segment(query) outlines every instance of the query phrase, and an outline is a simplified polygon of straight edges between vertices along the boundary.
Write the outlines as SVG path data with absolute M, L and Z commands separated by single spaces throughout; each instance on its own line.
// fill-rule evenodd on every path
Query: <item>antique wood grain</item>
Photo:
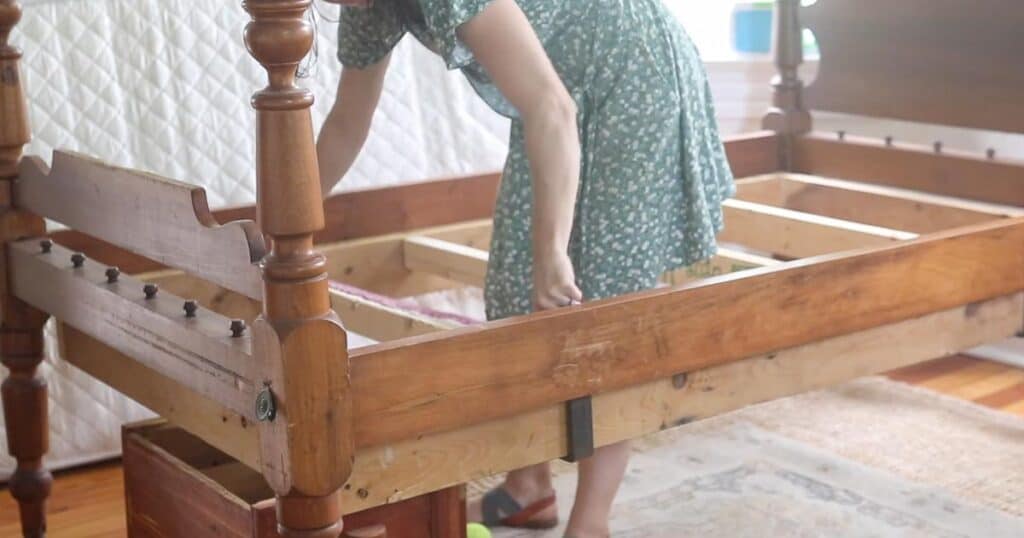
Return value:
M 310 51 L 315 38 L 314 26 L 307 14 L 312 0 L 244 0 L 242 4 L 251 17 L 243 36 L 249 52 L 267 74 L 267 85 L 253 95 L 251 103 L 256 112 L 256 145 L 257 219 L 272 248 L 261 264 L 263 276 L 263 314 L 253 325 L 254 348 L 262 377 L 264 397 L 276 403 L 276 413 L 259 423 L 260 461 L 262 473 L 277 494 L 278 529 L 288 538 L 334 538 L 342 532 L 340 490 L 351 473 L 354 443 L 346 332 L 331 306 L 325 257 L 314 250 L 314 234 L 324 229 L 325 221 L 310 110 L 314 99 L 311 91 L 296 84 L 298 65 Z
M 186 270 L 234 291 L 259 290 L 259 275 L 253 264 L 264 256 L 263 238 L 254 222 L 244 221 L 218 225 L 208 207 L 204 190 L 199 187 L 141 172 L 112 166 L 84 156 L 55 150 L 51 170 L 36 156 L 22 161 L 16 193 L 16 203 L 36 213 L 120 246 L 168 266 Z
M 593 398 L 595 442 L 599 447 L 760 402 L 821 388 L 855 378 L 955 353 L 983 342 L 1001 339 L 1021 328 L 1024 295 L 1019 293 L 958 307 L 741 360 L 689 371 L 682 390 L 667 377 L 623 389 L 599 394 Z M 414 437 L 359 450 L 350 486 L 353 490 L 366 492 L 365 498 L 346 499 L 346 507 L 371 506 L 414 496 L 436 488 L 563 456 L 566 452 L 565 405 L 559 404 L 447 432 Z
M 1020 69 L 1019 51 L 1024 50 L 1024 13 L 1018 0 L 974 0 L 966 9 L 963 0 L 902 0 L 898 3 L 879 0 L 823 0 L 801 9 L 802 20 L 815 34 L 821 57 L 816 79 L 805 91 L 806 107 L 812 109 L 981 129 L 1024 133 L 1024 109 L 1020 105 L 1020 96 L 1024 91 L 1024 70 Z
M 684 389 L 677 389 L 667 377 L 594 396 L 595 436 L 600 445 L 657 431 L 686 421 L 718 414 L 757 402 L 824 387 L 850 379 L 946 355 L 1005 337 L 1021 329 L 1024 295 L 1001 297 L 733 362 L 689 371 Z M 343 495 L 343 509 L 347 513 L 406 498 L 515 467 L 559 457 L 565 452 L 564 405 L 554 404 L 536 410 L 443 433 L 405 436 L 399 441 L 358 448 L 353 474 Z M 217 447 L 254 468 L 258 468 L 256 441 L 251 429 L 240 428 L 231 420 L 214 438 L 225 443 Z M 173 407 L 174 402 L 202 402 L 205 398 L 171 381 L 159 385 L 170 397 L 156 399 L 146 390 L 141 401 L 162 413 L 163 406 Z M 185 417 L 208 421 L 206 426 L 216 428 L 225 412 L 206 400 L 205 407 L 181 413 Z M 109 360 L 97 350 L 88 360 Z M 516 432 L 537 432 L 527 439 Z M 76 348 L 85 354 L 89 349 L 76 344 Z M 191 429 L 194 425 L 178 423 Z
M 357 436 L 361 443 L 373 444 L 396 440 L 413 433 L 441 431 L 603 391 L 894 322 L 1024 289 L 1024 219 L 1015 219 L 934 235 L 890 246 L 792 262 L 739 275 L 712 278 L 681 289 L 660 290 L 428 336 L 357 350 L 352 367 Z M 394 387 L 385 393 L 373 388 L 380 386 Z M 437 370 L 451 373 L 444 376 L 429 375 Z
M 255 469 L 260 469 L 257 430 L 248 407 L 243 414 L 235 412 L 217 401 L 199 394 L 194 386 L 188 386 L 166 376 L 71 326 L 59 324 L 59 337 L 61 356 L 65 360 L 163 417 L 201 437 L 207 442 Z
M 253 380 L 257 378 L 256 364 L 253 358 L 250 337 L 233 338 L 230 331 L 230 320 L 214 312 L 200 311 L 193 317 L 187 317 L 183 309 L 184 300 L 163 291 L 150 300 L 144 296 L 142 281 L 121 274 L 114 283 L 107 282 L 106 268 L 87 261 L 79 268 L 72 268 L 71 253 L 56 244 L 49 253 L 41 252 L 36 240 L 9 244 L 8 257 L 12 271 L 11 289 L 22 300 L 95 337 L 163 374 L 194 387 L 198 392 L 218 401 L 241 415 L 250 414 L 254 400 Z
M 5 253 L 11 241 L 45 233 L 45 224 L 42 219 L 18 207 L 13 201 L 12 193 L 24 147 L 31 139 L 24 89 L 22 85 L 20 67 L 21 51 L 9 43 L 9 35 L 22 16 L 21 4 L 14 0 L 0 0 L 0 246 L 5 251 L 0 253 L 0 360 L 7 370 L 7 375 L 0 387 L 6 428 L 7 452 L 17 462 L 9 482 L 10 494 L 17 500 L 22 535 L 31 538 L 46 536 L 46 505 L 51 487 L 51 476 L 43 461 L 49 446 L 48 387 L 38 368 L 44 358 L 43 325 L 49 316 L 19 300 L 11 290 L 12 268 Z
M 1024 206 L 1024 162 L 995 159 L 948 150 L 936 154 L 932 148 L 902 144 L 887 147 L 882 140 L 855 139 L 848 136 L 845 141 L 839 141 L 832 137 L 818 132 L 794 138 L 792 149 L 793 172 L 860 181 L 1003 205 Z

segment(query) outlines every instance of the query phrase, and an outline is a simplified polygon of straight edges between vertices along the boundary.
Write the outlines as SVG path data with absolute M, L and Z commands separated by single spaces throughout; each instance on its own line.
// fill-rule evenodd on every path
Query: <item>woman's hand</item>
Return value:
M 533 269 L 533 305 L 535 310 L 546 310 L 565 306 L 582 301 L 582 293 L 576 285 L 574 271 L 569 257 L 563 253 L 535 257 Z

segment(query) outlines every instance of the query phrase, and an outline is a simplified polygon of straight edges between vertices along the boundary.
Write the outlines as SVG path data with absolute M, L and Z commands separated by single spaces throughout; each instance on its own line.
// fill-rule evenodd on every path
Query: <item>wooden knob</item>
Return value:
M 188 318 L 194 318 L 198 310 L 198 303 L 194 300 L 186 300 L 184 303 L 183 308 L 185 312 L 185 316 Z

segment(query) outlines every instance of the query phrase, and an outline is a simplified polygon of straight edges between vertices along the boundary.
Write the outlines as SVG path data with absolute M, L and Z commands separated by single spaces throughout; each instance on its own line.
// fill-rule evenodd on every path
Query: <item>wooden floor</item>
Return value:
M 115 462 L 57 474 L 49 507 L 50 537 L 117 537 L 125 535 L 123 484 L 120 465 Z M 924 387 L 1024 417 L 1024 370 L 1003 365 L 962 356 L 957 356 L 928 362 L 891 372 L 889 376 L 893 379 Z M 0 538 L 19 536 L 16 505 L 6 491 L 0 491 Z

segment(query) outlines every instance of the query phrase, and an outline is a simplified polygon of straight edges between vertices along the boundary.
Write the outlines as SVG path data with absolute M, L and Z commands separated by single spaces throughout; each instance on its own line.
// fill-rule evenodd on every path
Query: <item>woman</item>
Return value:
M 495 319 L 653 288 L 662 273 L 709 257 L 715 252 L 715 237 L 722 225 L 721 201 L 733 194 L 733 183 L 715 123 L 707 81 L 696 50 L 672 15 L 656 0 L 328 0 L 342 5 L 338 55 L 344 66 L 336 103 L 321 132 L 318 147 L 324 192 L 329 191 L 348 170 L 365 140 L 381 90 L 390 52 L 406 31 L 463 73 L 490 107 L 512 120 L 509 152 L 496 204 L 485 294 L 487 318 Z M 495 525 L 543 528 L 558 523 L 549 467 L 544 464 L 511 472 L 502 485 L 468 508 L 470 520 Z M 579 465 L 579 484 L 566 535 L 581 538 L 609 536 L 608 514 L 628 461 L 629 445 L 623 443 L 601 448 Z

